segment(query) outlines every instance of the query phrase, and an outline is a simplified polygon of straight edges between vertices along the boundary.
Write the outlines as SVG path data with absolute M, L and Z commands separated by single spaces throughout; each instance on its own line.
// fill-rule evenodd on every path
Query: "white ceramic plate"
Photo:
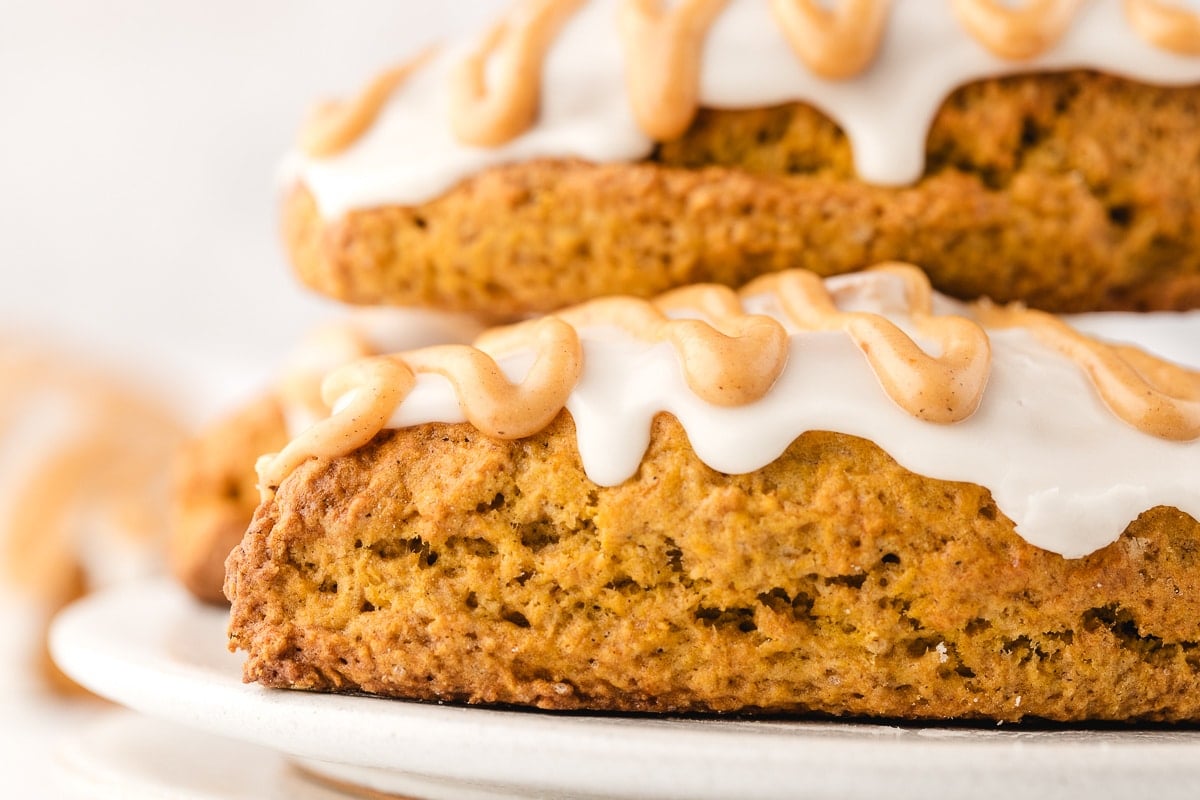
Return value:
M 263 689 L 240 682 L 240 658 L 224 651 L 225 612 L 199 606 L 168 582 L 153 580 L 88 597 L 62 614 L 52 630 L 53 654 L 67 673 L 96 693 L 155 717 L 285 752 L 315 772 L 379 790 L 431 798 L 560 797 L 685 798 L 931 798 L 1155 797 L 1159 799 L 1200 797 L 1200 730 L 1037 730 L 1020 728 L 902 727 L 865 723 L 792 722 L 567 715 L 481 709 Z
M 5 796 L 32 800 L 37 797 L 55 800 L 252 800 L 346 800 L 346 794 L 311 780 L 274 750 L 191 729 L 106 705 L 105 712 L 63 734 L 53 753 L 53 772 L 40 775 L 40 784 L 33 789 Z

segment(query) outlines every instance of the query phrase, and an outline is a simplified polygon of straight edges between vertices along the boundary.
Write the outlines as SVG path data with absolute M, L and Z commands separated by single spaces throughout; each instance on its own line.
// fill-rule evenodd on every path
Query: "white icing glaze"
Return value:
M 926 132 L 940 104 L 956 88 L 977 79 L 1015 73 L 1091 68 L 1153 84 L 1180 85 L 1200 82 L 1200 59 L 1176 55 L 1148 44 L 1128 24 L 1120 0 L 1091 0 L 1083 5 L 1063 38 L 1042 55 L 1021 62 L 995 57 L 961 27 L 946 0 L 896 0 L 875 61 L 864 73 L 848 80 L 826 80 L 812 73 L 793 54 L 764 0 L 731 0 L 706 37 L 699 100 L 706 107 L 741 109 L 803 100 L 825 111 L 850 136 L 857 171 L 866 182 L 901 186 L 917 180 L 923 172 Z M 624 57 L 616 24 L 616 0 L 590 0 L 566 25 L 547 55 L 539 120 L 533 128 L 499 148 L 479 148 L 460 144 L 449 125 L 449 71 L 468 48 L 451 48 L 409 79 L 363 138 L 339 156 L 315 160 L 295 153 L 288 160 L 284 174 L 307 184 L 324 216 L 331 219 L 353 209 L 419 203 L 436 197 L 461 180 L 488 167 L 535 158 L 576 158 L 602 163 L 644 158 L 654 145 L 635 123 L 626 92 Z
M 712 468 L 729 473 L 752 472 L 777 458 L 794 438 L 808 430 L 834 431 L 871 439 L 909 470 L 934 478 L 984 485 L 1027 542 L 1068 557 L 1081 557 L 1113 541 L 1138 513 L 1158 505 L 1171 505 L 1200 518 L 1200 441 L 1172 442 L 1144 434 L 1121 422 L 1103 403 L 1077 364 L 1037 342 L 1025 329 L 992 330 L 992 375 L 977 413 L 952 426 L 923 422 L 891 402 L 861 353 L 843 332 L 797 332 L 770 295 L 747 299 L 747 308 L 779 318 L 791 333 L 789 360 L 777 382 L 762 400 L 742 407 L 720 407 L 702 401 L 686 385 L 675 349 L 670 344 L 641 342 L 618 328 L 583 328 L 584 370 L 566 405 L 575 420 L 582 463 L 589 477 L 600 485 L 615 485 L 635 474 L 648 443 L 653 416 L 666 411 L 679 418 L 697 455 Z M 1200 368 L 1200 313 L 1085 316 L 1086 327 L 1095 334 L 1146 345 L 1153 352 L 1155 342 L 1189 341 L 1192 365 Z M 899 279 L 883 273 L 859 273 L 826 281 L 840 309 L 876 309 L 908 329 Z M 435 374 L 418 374 L 416 386 L 388 422 L 392 428 L 425 423 L 466 421 L 449 381 Z M 522 380 L 532 361 L 532 352 L 519 352 L 498 360 L 511 381 Z M 966 307 L 937 295 L 935 308 L 970 314 Z M 341 409 L 353 398 L 352 392 L 336 404 Z

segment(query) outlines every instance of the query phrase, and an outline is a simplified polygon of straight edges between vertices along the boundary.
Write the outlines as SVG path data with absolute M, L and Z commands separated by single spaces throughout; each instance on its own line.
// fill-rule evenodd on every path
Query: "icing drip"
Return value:
M 1195 12 L 1153 0 L 1030 0 L 1016 9 L 993 0 L 841 0 L 832 8 L 812 0 L 683 0 L 667 7 L 654 0 L 530 0 L 518 16 L 473 48 L 450 48 L 408 76 L 401 91 L 393 91 L 376 119 L 350 146 L 331 157 L 295 156 L 290 171 L 310 189 L 325 217 L 357 208 L 425 202 L 484 168 L 535 158 L 577 158 L 600 163 L 636 160 L 651 154 L 655 140 L 678 136 L 699 108 L 748 108 L 804 101 L 827 113 L 849 136 L 860 178 L 879 185 L 908 185 L 922 176 L 927 130 L 940 105 L 955 88 L 979 79 L 1021 73 L 1091 68 L 1151 84 L 1184 85 L 1200 82 L 1200 41 L 1200 19 Z
M 525 378 L 519 383 L 510 382 L 494 359 L 482 351 L 470 347 L 449 345 L 416 351 L 400 358 L 415 372 L 439 374 L 451 382 L 468 421 L 476 427 L 497 438 L 514 439 L 532 435 L 549 424 L 564 405 L 581 372 L 583 355 L 580 341 L 568 324 L 551 316 L 537 322 L 529 331 L 536 357 Z
M 931 292 L 919 271 L 902 264 L 820 282 L 793 271 L 757 281 L 736 294 L 712 286 L 669 293 L 652 304 L 630 298 L 595 301 L 533 324 L 525 323 L 487 333 L 469 347 L 439 347 L 362 362 L 330 377 L 325 389 L 335 415 L 295 439 L 281 455 L 259 464 L 265 497 L 303 460 L 348 452 L 381 428 L 469 421 L 487 435 L 514 439 L 538 431 L 564 407 L 574 418 L 580 457 L 590 479 L 603 486 L 622 482 L 635 473 L 647 446 L 652 418 L 665 411 L 679 418 L 698 457 L 716 471 L 746 473 L 770 463 L 806 430 L 829 430 L 871 439 L 908 469 L 930 477 L 985 485 L 1028 542 L 1070 557 L 1085 555 L 1115 539 L 1136 514 L 1161 503 L 1200 516 L 1200 494 L 1193 477 L 1200 468 L 1200 427 L 1195 427 L 1200 375 L 1129 347 L 1102 344 L 1071 331 L 1054 318 L 1016 308 L 960 304 Z M 787 355 L 778 373 L 740 361 L 736 350 L 729 350 L 723 379 L 757 387 L 735 405 L 720 405 L 702 397 L 690 384 L 697 373 L 687 362 L 695 351 L 679 343 L 706 337 L 717 343 L 737 318 L 768 318 L 787 332 Z M 946 385 L 960 410 L 952 424 L 935 424 L 922 412 Z M 854 321 L 876 328 L 876 338 L 864 337 Z M 677 322 L 691 323 L 682 334 L 666 333 Z M 924 387 L 924 393 L 908 391 L 908 380 Z
M 321 382 L 331 369 L 354 360 L 375 355 L 376 351 L 363 333 L 349 324 L 338 324 L 321 328 L 309 335 L 300 352 L 292 357 L 277 382 L 275 392 L 280 401 L 289 432 L 295 433 L 326 417 L 330 411 L 321 394 Z
M 669 341 L 679 354 L 686 381 L 690 389 L 706 401 L 719 405 L 741 405 L 759 398 L 769 390 L 787 360 L 787 334 L 782 325 L 769 317 L 745 314 L 735 292 L 725 287 L 706 285 L 684 289 L 663 296 L 653 303 L 620 298 L 599 299 L 555 314 L 572 327 L 565 334 L 577 341 L 576 331 L 589 326 L 612 325 L 645 342 Z M 485 333 L 475 344 L 479 349 L 496 354 L 513 350 L 525 345 L 528 330 L 541 323 L 533 322 Z M 663 312 L 682 307 L 698 309 L 708 320 L 671 319 Z
M 256 465 L 260 478 L 260 489 L 264 501 L 283 477 L 309 458 L 328 458 L 349 452 L 364 445 L 386 426 L 387 420 L 415 383 L 413 373 L 402 364 L 386 357 L 378 357 L 354 362 L 341 368 L 327 377 L 323 385 L 323 398 L 332 407 L 331 393 L 353 392 L 353 397 L 336 415 L 318 422 L 286 446 L 278 455 L 262 455 Z
M 329 415 L 330 407 L 322 397 L 321 384 L 326 375 L 339 366 L 361 358 L 438 344 L 469 342 L 481 332 L 481 324 L 468 316 L 418 309 L 362 308 L 342 319 L 323 325 L 309 333 L 289 357 L 275 386 L 274 392 L 282 407 L 288 432 L 294 436 Z
M 323 401 L 331 407 L 346 394 L 352 398 L 331 417 L 319 422 L 291 443 L 277 456 L 264 456 L 257 467 L 264 501 L 286 476 L 308 458 L 340 455 L 367 444 L 387 423 L 390 416 L 416 384 L 416 373 L 438 374 L 451 382 L 467 420 L 481 430 L 498 438 L 519 438 L 533 434 L 545 427 L 562 408 L 582 369 L 582 351 L 578 338 L 566 323 L 549 316 L 528 329 L 538 355 L 523 382 L 512 384 L 494 360 L 478 348 L 452 345 L 435 346 L 396 356 L 382 356 L 353 362 L 329 374 L 322 387 Z

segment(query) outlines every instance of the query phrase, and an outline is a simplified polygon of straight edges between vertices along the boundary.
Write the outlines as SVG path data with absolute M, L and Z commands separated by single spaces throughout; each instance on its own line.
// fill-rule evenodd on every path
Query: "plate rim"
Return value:
M 799 789 L 807 796 L 874 797 L 885 787 L 891 797 L 927 797 L 930 791 L 962 797 L 1001 797 L 1020 790 L 1032 797 L 1069 796 L 1088 789 L 1098 796 L 1113 796 L 1119 788 L 1155 789 L 1160 797 L 1200 795 L 1200 730 L 1039 730 L 900 726 L 868 722 L 663 718 L 554 713 L 432 704 L 370 697 L 299 692 L 243 684 L 233 654 L 220 667 L 179 652 L 178 637 L 222 631 L 227 612 L 194 600 L 167 578 L 125 584 L 81 599 L 58 615 L 49 631 L 52 655 L 67 674 L 100 696 L 153 717 L 270 748 L 307 761 L 509 791 L 640 797 L 794 797 Z

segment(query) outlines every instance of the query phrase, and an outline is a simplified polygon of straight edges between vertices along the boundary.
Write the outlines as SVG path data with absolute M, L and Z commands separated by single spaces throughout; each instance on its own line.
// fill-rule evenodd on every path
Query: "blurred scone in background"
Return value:
M 121 0 L 101 5 L 75 0 L 36 3 L 0 2 L 0 305 L 0 719 L 0 764 L 16 797 L 58 796 L 46 780 L 56 736 L 103 707 L 60 683 L 44 658 L 44 628 L 51 611 L 81 591 L 162 569 L 166 488 L 171 458 L 183 437 L 262 392 L 308 330 L 344 312 L 299 287 L 284 261 L 278 241 L 276 170 L 314 96 L 339 94 L 355 86 L 378 65 L 503 7 L 499 1 L 421 8 L 422 26 L 396 23 L 413 12 L 393 2 L 362 0 L 339 4 L 266 0 L 249 5 L 225 0 L 200 6 Z

